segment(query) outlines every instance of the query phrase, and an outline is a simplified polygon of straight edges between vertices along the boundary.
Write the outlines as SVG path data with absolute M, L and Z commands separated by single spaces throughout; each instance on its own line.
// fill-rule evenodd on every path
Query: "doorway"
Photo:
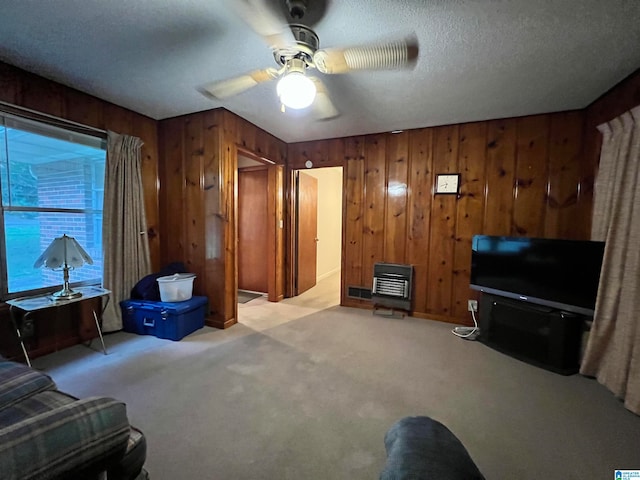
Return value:
M 316 303 L 322 303 L 328 306 L 340 304 L 340 277 L 342 257 L 343 167 L 326 167 L 296 171 L 295 191 L 294 226 L 294 295 L 304 294 L 304 297 Z
M 266 165 L 238 168 L 238 287 L 239 301 L 250 293 L 258 295 L 268 293 L 268 252 L 266 239 L 268 233 L 267 210 L 268 174 Z
M 237 196 L 236 201 L 237 302 L 244 303 L 261 296 L 267 296 L 269 301 L 276 302 L 284 299 L 283 266 L 284 245 L 283 228 L 283 167 L 263 158 L 238 148 Z

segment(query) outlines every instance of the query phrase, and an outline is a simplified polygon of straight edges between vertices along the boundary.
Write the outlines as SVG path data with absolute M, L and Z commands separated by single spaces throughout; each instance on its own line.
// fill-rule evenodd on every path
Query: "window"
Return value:
M 41 268 L 34 268 L 34 263 L 55 237 L 65 234 L 76 238 L 94 261 L 93 265 L 86 265 L 70 272 L 70 283 L 100 283 L 102 276 L 102 215 L 106 152 L 103 138 L 79 133 L 44 123 L 0 113 L 0 273 L 1 277 L 0 297 L 6 299 L 62 284 L 62 272 Z

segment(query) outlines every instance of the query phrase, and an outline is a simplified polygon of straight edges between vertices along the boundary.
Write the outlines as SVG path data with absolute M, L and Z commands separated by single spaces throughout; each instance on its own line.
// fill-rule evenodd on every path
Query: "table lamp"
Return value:
M 47 248 L 34 263 L 34 268 L 39 268 L 43 266 L 53 270 L 62 269 L 63 273 L 63 289 L 51 295 L 56 300 L 68 300 L 80 297 L 82 293 L 70 289 L 69 284 L 69 270 L 73 268 L 81 267 L 84 263 L 93 264 L 93 260 L 74 238 L 63 234 L 63 236 L 55 238 Z

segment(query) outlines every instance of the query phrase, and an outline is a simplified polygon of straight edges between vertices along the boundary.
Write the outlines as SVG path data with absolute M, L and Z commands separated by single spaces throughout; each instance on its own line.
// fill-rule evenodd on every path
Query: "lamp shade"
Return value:
M 38 268 L 43 266 L 50 269 L 70 267 L 81 267 L 84 263 L 93 264 L 93 261 L 86 251 L 81 246 L 74 237 L 70 237 L 65 234 L 63 236 L 55 238 L 43 253 L 38 258 L 34 264 L 34 268 Z
M 312 80 L 305 75 L 304 72 L 292 71 L 281 78 L 276 87 L 278 96 L 283 104 L 288 107 L 294 109 L 301 109 L 310 106 L 314 101 L 316 94 L 316 87 Z

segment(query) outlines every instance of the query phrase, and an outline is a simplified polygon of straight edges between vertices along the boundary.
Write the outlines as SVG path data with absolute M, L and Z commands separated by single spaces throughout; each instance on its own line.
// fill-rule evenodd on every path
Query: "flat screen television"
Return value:
M 605 242 L 498 236 L 475 235 L 472 240 L 472 254 L 470 284 L 472 289 L 538 304 L 569 312 L 591 316 L 594 312 Z

